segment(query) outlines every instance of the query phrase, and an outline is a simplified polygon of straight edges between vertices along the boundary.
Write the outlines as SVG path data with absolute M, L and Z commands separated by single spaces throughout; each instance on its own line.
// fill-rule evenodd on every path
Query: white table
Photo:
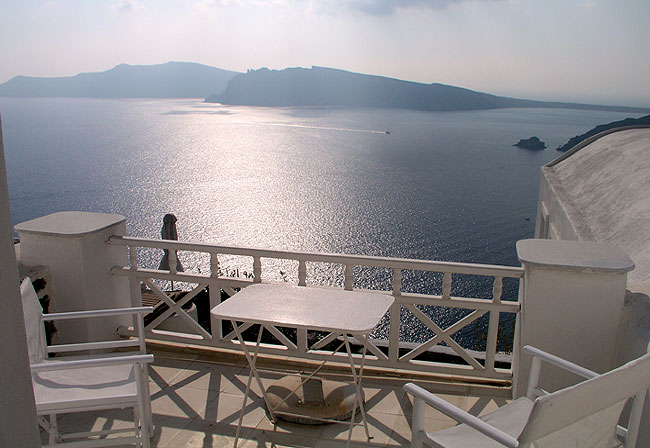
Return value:
M 259 283 L 247 287 L 211 310 L 212 315 L 217 318 L 231 321 L 237 338 L 251 368 L 235 442 L 236 447 L 245 408 L 250 388 L 251 378 L 255 378 L 261 390 L 271 418 L 275 423 L 275 417 L 255 365 L 263 326 L 276 326 L 338 333 L 342 335 L 346 349 L 356 390 L 355 407 L 352 412 L 348 442 L 350 441 L 357 406 L 358 404 L 367 436 L 370 440 L 365 413 L 361 397 L 361 381 L 369 333 L 375 328 L 394 302 L 394 297 L 388 293 L 380 293 L 344 290 L 331 288 L 298 286 L 286 284 L 267 284 Z M 236 322 L 262 324 L 252 357 L 242 337 L 241 332 Z M 358 376 L 355 367 L 354 358 L 351 353 L 348 335 L 352 335 L 364 344 Z M 320 370 L 326 359 L 316 371 Z

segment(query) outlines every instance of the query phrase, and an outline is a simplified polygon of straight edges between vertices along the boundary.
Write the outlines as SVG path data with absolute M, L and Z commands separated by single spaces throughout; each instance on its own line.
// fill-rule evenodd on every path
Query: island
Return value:
M 101 72 L 83 73 L 66 77 L 37 77 L 17 76 L 0 85 L 0 97 L 79 97 L 102 98 L 204 98 L 214 92 L 224 91 L 229 80 L 238 73 L 196 63 L 180 62 L 171 61 L 163 64 L 149 65 L 136 65 L 120 64 L 109 70 Z
M 650 109 L 541 101 L 498 96 L 455 86 L 437 83 L 426 84 L 379 76 L 351 72 L 338 69 L 314 66 L 310 68 L 295 67 L 281 70 L 271 70 L 267 68 L 252 70 L 234 76 L 222 93 L 209 96 L 205 101 L 228 105 L 274 107 L 315 107 L 407 109 L 422 111 L 458 111 L 506 108 L 553 108 L 618 111 L 633 113 L 649 113 Z
M 517 143 L 512 146 L 515 146 L 521 148 L 533 150 L 542 150 L 546 148 L 546 144 L 537 137 L 533 136 L 527 139 L 522 139 Z

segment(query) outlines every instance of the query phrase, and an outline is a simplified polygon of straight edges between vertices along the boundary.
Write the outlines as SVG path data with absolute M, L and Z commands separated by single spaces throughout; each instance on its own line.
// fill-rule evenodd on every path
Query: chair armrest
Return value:
M 408 383 L 402 388 L 408 393 L 414 396 L 415 399 L 419 399 L 457 421 L 465 424 L 509 448 L 516 448 L 520 445 L 517 439 L 495 427 L 472 415 L 467 412 L 460 409 L 443 399 L 412 383 Z M 417 436 L 414 433 L 413 437 Z
M 599 376 L 599 374 L 576 364 L 531 346 L 526 345 L 521 349 L 525 352 L 544 361 L 588 379 Z
M 96 310 L 68 312 L 43 314 L 42 321 L 52 321 L 69 319 L 82 318 L 107 317 L 111 316 L 128 315 L 140 314 L 141 315 L 147 314 L 153 311 L 153 307 L 132 307 L 128 308 Z
M 146 355 L 134 355 L 103 358 L 86 359 L 65 361 L 58 361 L 44 362 L 30 365 L 31 372 L 36 372 L 60 370 L 64 370 L 93 367 L 104 367 L 116 365 L 143 363 L 150 363 L 154 361 L 154 356 L 150 354 Z

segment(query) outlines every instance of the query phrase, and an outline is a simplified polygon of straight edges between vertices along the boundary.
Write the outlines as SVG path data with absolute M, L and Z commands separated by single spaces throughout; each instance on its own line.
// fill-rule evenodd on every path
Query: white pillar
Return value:
M 634 268 L 634 263 L 622 250 L 610 245 L 590 242 L 555 240 L 522 240 L 517 243 L 518 256 L 525 269 L 524 290 L 520 293 L 521 311 L 515 350 L 525 345 L 531 345 L 600 373 L 610 370 L 614 367 L 614 351 L 621 312 L 623 308 L 626 289 L 627 273 Z M 542 370 L 540 385 L 543 389 L 552 391 L 576 383 L 577 379 L 574 375 L 563 373 L 556 368 L 545 366 Z M 525 395 L 531 356 L 522 355 L 517 358 L 515 368 L 515 397 Z
M 0 448 L 27 447 L 41 446 L 27 352 L 27 348 L 17 266 L 15 260 L 12 234 L 5 162 L 2 135 L 2 128 L 0 119 L 0 292 L 0 358 L 2 362 L 2 372 L 0 376 Z
M 18 224 L 14 227 L 20 237 L 20 262 L 29 266 L 46 266 L 50 271 L 53 294 L 50 312 L 85 310 L 127 307 L 131 305 L 128 278 L 113 276 L 110 273 L 112 266 L 128 264 L 127 247 L 106 244 L 111 235 L 125 235 L 125 218 L 119 215 L 83 212 L 60 212 Z M 57 321 L 56 342 L 61 343 L 113 338 L 119 325 L 130 325 L 129 317 L 119 318 L 86 319 L 82 321 Z

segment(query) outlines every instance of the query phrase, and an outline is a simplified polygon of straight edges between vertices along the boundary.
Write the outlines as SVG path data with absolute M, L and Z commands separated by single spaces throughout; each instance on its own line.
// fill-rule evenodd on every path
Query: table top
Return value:
M 349 291 L 341 289 L 283 284 L 259 284 L 250 285 L 211 310 L 213 316 L 222 319 L 316 330 L 335 331 L 354 333 L 369 333 L 378 323 L 394 302 L 394 298 L 390 293 L 382 292 Z

